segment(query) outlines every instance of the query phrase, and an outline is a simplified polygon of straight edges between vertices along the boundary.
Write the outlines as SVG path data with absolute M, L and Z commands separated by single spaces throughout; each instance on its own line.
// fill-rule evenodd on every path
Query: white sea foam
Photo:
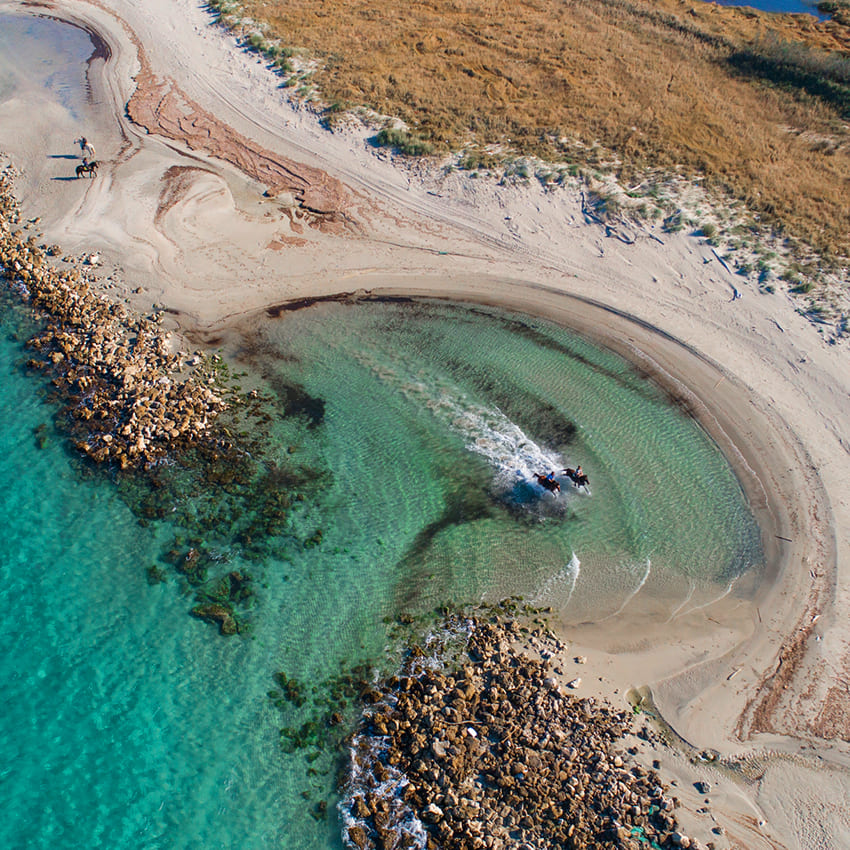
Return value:
M 678 606 L 671 612 L 670 616 L 666 622 L 671 622 L 688 603 L 694 594 L 696 587 L 696 581 L 691 580 L 689 584 L 689 590 L 686 596 Z
M 357 796 L 370 794 L 386 802 L 389 808 L 385 827 L 401 839 L 403 835 L 408 840 L 402 845 L 415 850 L 425 850 L 427 837 L 424 826 L 403 797 L 404 788 L 410 783 L 405 775 L 386 762 L 387 750 L 387 738 L 357 735 L 352 739 L 350 750 L 350 771 L 349 778 L 338 806 L 343 826 L 342 837 L 345 846 L 353 848 L 357 846 L 349 837 L 349 827 L 360 825 L 365 827 L 365 823 L 352 812 L 352 803 Z M 379 761 L 383 766 L 381 781 L 376 777 L 375 768 Z
M 731 592 L 734 585 L 740 576 L 735 576 L 728 584 L 725 590 L 717 596 L 699 605 L 693 606 L 686 611 L 677 615 L 678 616 L 684 616 L 711 606 L 726 597 Z
M 573 551 L 570 561 L 554 575 L 546 580 L 532 601 L 534 605 L 539 606 L 546 604 L 562 609 L 569 603 L 573 595 L 580 572 L 580 561 Z
M 427 834 L 424 826 L 404 797 L 404 790 L 410 784 L 407 776 L 388 763 L 388 738 L 359 731 L 352 739 L 349 751 L 349 773 L 343 789 L 338 808 L 343 826 L 342 839 L 346 847 L 353 848 L 357 846 L 349 837 L 349 828 L 360 825 L 369 833 L 370 829 L 365 819 L 358 818 L 353 810 L 355 798 L 373 795 L 388 805 L 386 828 L 397 836 L 397 845 L 417 850 L 424 850 L 427 842 Z M 429 631 L 421 643 L 423 653 L 407 661 L 403 666 L 408 675 L 419 676 L 426 669 L 441 669 L 453 652 L 467 645 L 473 626 L 471 620 L 461 618 L 452 627 Z M 368 717 L 396 704 L 395 696 L 386 693 L 385 699 L 365 709 L 360 729 L 368 727 Z
M 450 430 L 461 436 L 468 450 L 484 457 L 493 469 L 496 488 L 504 493 L 511 490 L 521 481 L 534 481 L 534 474 L 564 469 L 564 460 L 560 455 L 539 445 L 497 408 L 482 405 L 446 379 L 429 374 L 420 369 L 414 375 L 406 376 L 386 364 L 374 362 L 365 351 L 359 357 L 383 382 L 395 387 L 406 396 L 428 410 Z

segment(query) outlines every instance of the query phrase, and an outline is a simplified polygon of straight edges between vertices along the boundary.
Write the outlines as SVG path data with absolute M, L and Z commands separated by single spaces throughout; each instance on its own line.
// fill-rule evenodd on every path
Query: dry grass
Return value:
M 437 150 L 495 143 L 548 159 L 592 163 L 601 156 L 590 149 L 595 142 L 616 159 L 622 179 L 655 167 L 707 176 L 706 184 L 743 200 L 763 220 L 805 241 L 827 258 L 850 254 L 850 29 L 836 22 L 816 23 L 813 18 L 764 16 L 748 10 L 667 0 L 410 0 L 402 5 L 371 0 L 240 0 L 241 13 L 265 25 L 267 34 L 320 60 L 314 79 L 326 101 L 365 106 L 402 119 Z

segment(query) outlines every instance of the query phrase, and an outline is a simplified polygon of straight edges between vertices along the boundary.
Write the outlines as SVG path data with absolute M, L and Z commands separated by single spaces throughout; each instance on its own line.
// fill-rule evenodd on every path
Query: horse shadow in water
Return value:
M 518 518 L 533 521 L 541 521 L 545 519 L 563 519 L 570 513 L 567 501 L 561 498 L 557 491 L 551 493 L 551 498 L 546 489 L 534 478 L 520 477 L 508 489 L 503 490 L 496 495 L 498 501 L 502 503 L 508 510 Z

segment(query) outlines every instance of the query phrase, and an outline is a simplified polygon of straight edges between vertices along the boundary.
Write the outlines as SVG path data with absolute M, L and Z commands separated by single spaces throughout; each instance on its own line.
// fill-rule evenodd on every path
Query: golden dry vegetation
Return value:
M 266 37 L 305 51 L 319 62 L 313 79 L 327 104 L 366 106 L 399 118 L 438 150 L 499 143 L 514 152 L 585 165 L 612 155 L 624 180 L 652 167 L 704 175 L 708 186 L 745 201 L 761 220 L 805 241 L 824 256 L 834 258 L 850 254 L 850 28 L 836 21 L 818 22 L 810 16 L 776 16 L 702 3 L 671 0 L 409 0 L 402 4 L 370 0 L 239 0 L 240 14 L 264 25 Z

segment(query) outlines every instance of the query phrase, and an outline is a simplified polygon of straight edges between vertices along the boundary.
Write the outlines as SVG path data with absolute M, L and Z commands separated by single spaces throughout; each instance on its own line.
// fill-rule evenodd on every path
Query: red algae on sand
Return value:
M 172 80 L 157 78 L 150 69 L 141 49 L 139 55 L 142 67 L 136 78 L 137 87 L 127 104 L 127 113 L 131 120 L 148 131 L 186 144 L 191 150 L 201 150 L 238 168 L 244 173 L 265 185 L 268 194 L 273 196 L 285 192 L 291 193 L 302 209 L 314 215 L 316 226 L 323 230 L 342 230 L 356 226 L 351 210 L 352 194 L 342 182 L 323 171 L 272 152 L 234 130 L 186 96 Z

